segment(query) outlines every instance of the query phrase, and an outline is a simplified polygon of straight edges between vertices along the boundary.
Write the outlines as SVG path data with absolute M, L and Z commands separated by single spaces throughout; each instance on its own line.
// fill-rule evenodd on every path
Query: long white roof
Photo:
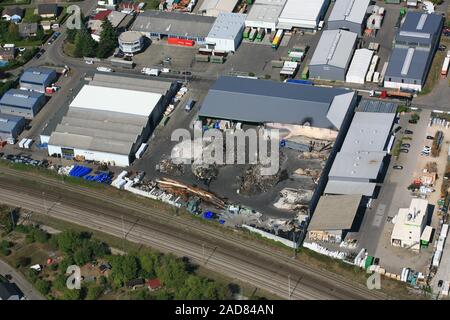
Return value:
M 362 24 L 366 15 L 367 10 L 371 0 L 336 0 L 332 11 L 329 17 L 328 21 L 348 21 L 360 24 Z
M 365 77 L 370 66 L 373 54 L 373 50 L 363 49 L 356 50 L 346 76 L 346 82 L 364 84 L 365 81 Z
M 105 87 L 89 85 L 85 85 L 80 91 L 71 104 L 70 107 L 74 107 L 94 110 L 115 112 L 143 116 L 149 116 L 161 98 L 161 94 L 123 89 Z
M 280 15 L 280 20 L 286 19 L 293 20 L 305 20 L 316 21 L 326 0 L 288 0 L 284 7 L 284 8 Z

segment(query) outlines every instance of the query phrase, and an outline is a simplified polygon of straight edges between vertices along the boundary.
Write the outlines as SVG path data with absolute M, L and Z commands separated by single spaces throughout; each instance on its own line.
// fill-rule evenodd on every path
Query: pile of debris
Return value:
M 320 178 L 322 171 L 321 169 L 300 168 L 294 171 L 294 175 L 302 177 L 310 177 L 316 180 Z
M 185 168 L 183 164 L 176 164 L 170 159 L 162 159 L 159 163 L 157 167 L 158 170 L 162 173 L 168 174 L 174 176 L 180 176 L 184 174 L 185 172 Z
M 278 170 L 277 174 L 271 175 L 262 175 L 261 171 L 263 167 L 260 163 L 255 165 L 249 165 L 245 171 L 242 176 L 239 177 L 239 193 L 249 195 L 262 193 L 267 192 L 285 177 L 288 173 L 284 170 Z
M 226 205 L 224 201 L 215 195 L 200 188 L 187 185 L 178 181 L 167 178 L 163 178 L 156 180 L 156 182 L 159 188 L 168 192 L 169 193 L 174 194 L 185 197 L 188 195 L 192 196 L 196 196 L 202 200 L 215 206 L 224 209 Z
M 312 190 L 298 189 L 286 188 L 281 190 L 278 198 L 274 205 L 277 209 L 296 211 L 306 212 L 308 209 L 308 205 L 313 195 L 314 191 Z
M 208 183 L 217 178 L 219 171 L 217 165 L 201 164 L 192 164 L 191 168 L 193 173 L 196 178 L 202 181 L 208 182 Z

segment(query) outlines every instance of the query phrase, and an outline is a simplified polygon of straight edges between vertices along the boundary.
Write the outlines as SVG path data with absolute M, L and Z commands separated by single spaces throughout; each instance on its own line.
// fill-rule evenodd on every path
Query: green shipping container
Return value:
M 367 256 L 366 262 L 365 263 L 365 267 L 363 268 L 368 269 L 373 263 L 374 257 L 372 256 Z

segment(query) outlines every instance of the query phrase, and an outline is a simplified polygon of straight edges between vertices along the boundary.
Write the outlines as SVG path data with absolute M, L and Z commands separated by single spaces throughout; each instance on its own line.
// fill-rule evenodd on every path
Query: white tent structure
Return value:
M 346 82 L 360 84 L 364 84 L 365 82 L 366 75 L 370 66 L 373 54 L 373 50 L 363 49 L 356 50 L 348 70 L 346 77 Z

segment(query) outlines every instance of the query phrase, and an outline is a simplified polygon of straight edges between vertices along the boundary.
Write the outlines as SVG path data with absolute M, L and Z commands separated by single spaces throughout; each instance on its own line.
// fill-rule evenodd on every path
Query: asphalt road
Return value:
M 15 283 L 21 290 L 28 300 L 45 300 L 45 298 L 17 271 L 4 261 L 0 260 L 0 275 L 10 274 L 13 278 L 9 282 Z
M 248 283 L 283 298 L 288 298 L 288 277 L 291 279 L 291 299 L 387 299 L 381 292 L 370 291 L 364 286 L 325 270 L 320 270 L 302 262 L 275 248 L 244 239 L 238 235 L 230 234 L 208 225 L 128 200 L 108 195 L 102 192 L 66 184 L 50 178 L 33 176 L 29 173 L 0 168 L 0 194 L 2 202 L 37 212 L 46 212 L 50 216 L 104 232 L 119 237 L 126 236 L 127 240 L 147 245 L 163 252 L 171 252 L 179 256 L 189 257 L 193 262 L 232 278 Z

